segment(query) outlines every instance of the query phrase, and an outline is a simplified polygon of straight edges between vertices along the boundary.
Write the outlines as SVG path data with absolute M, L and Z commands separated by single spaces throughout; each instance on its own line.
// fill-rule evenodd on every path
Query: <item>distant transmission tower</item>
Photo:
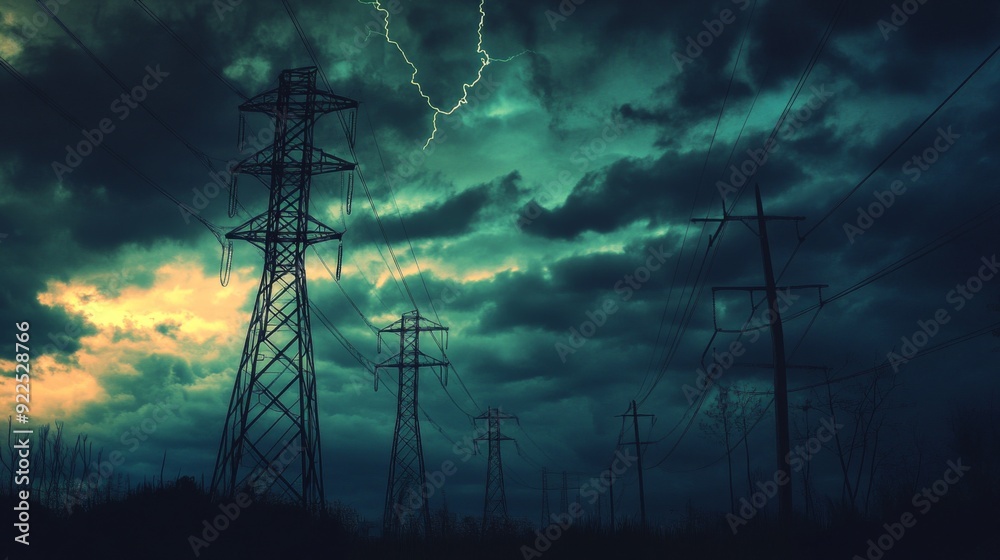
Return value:
M 397 414 L 390 460 L 388 481 L 383 518 L 383 536 L 397 536 L 403 533 L 422 533 L 426 536 L 430 526 L 429 505 L 421 490 L 426 478 L 418 418 L 418 380 L 420 367 L 438 367 L 444 375 L 449 362 L 433 359 L 420 351 L 420 332 L 448 331 L 448 328 L 420 316 L 418 310 L 404 313 L 400 320 L 379 331 L 378 340 L 380 350 L 383 334 L 399 334 L 399 354 L 376 366 L 376 391 L 378 368 L 390 368 L 398 370 Z
M 318 117 L 331 112 L 356 111 L 357 102 L 315 88 L 316 68 L 311 67 L 281 71 L 277 88 L 261 94 L 240 105 L 240 111 L 262 113 L 274 118 L 274 144 L 252 155 L 234 167 L 233 172 L 269 178 L 269 209 L 230 231 L 226 238 L 246 240 L 264 251 L 264 267 L 224 425 L 212 482 L 212 494 L 217 497 L 233 496 L 238 490 L 249 489 L 256 495 L 267 494 L 276 500 L 295 502 L 311 509 L 324 506 L 323 475 L 314 365 L 304 255 L 308 245 L 342 238 L 342 234 L 309 215 L 311 175 L 352 170 L 356 165 L 313 146 L 313 127 Z M 354 112 L 349 114 L 348 141 L 353 143 Z
M 506 521 L 508 517 L 506 503 L 501 452 L 501 441 L 514 439 L 502 434 L 500 429 L 502 420 L 514 419 L 516 422 L 516 417 L 502 412 L 497 408 L 488 408 L 487 413 L 479 415 L 475 420 L 487 420 L 487 434 L 475 438 L 475 442 L 486 440 L 489 446 L 482 530 L 484 532 L 499 520 Z
M 569 485 L 568 484 L 568 473 L 564 470 L 562 474 L 560 498 L 560 513 L 564 513 L 568 512 L 569 505 L 568 496 Z
M 551 516 L 549 500 L 548 479 L 548 473 L 546 468 L 543 468 L 542 473 L 542 500 L 541 521 L 541 525 L 543 529 L 551 523 Z

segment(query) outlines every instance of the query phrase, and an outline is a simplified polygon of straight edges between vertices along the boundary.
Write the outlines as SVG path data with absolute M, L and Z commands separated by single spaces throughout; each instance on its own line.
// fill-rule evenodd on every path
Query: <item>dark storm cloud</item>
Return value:
M 515 170 L 507 175 L 486 183 L 474 185 L 455 194 L 438 195 L 435 202 L 428 203 L 416 211 L 404 214 L 400 217 L 406 225 L 405 235 L 396 216 L 383 219 L 383 223 L 390 235 L 390 240 L 408 237 L 412 240 L 432 240 L 440 238 L 459 236 L 473 232 L 473 228 L 486 218 L 493 218 L 505 214 L 497 210 L 515 201 L 523 189 L 520 174 Z M 350 228 L 355 231 L 373 231 L 376 227 L 374 217 L 364 214 L 352 218 Z M 392 208 L 392 201 L 376 203 L 379 208 Z M 432 183 L 437 179 L 429 176 L 426 181 Z M 359 201 L 354 204 L 365 204 Z
M 538 273 L 500 273 L 493 282 L 500 290 L 490 290 L 493 297 L 486 299 L 486 308 L 480 320 L 480 328 L 490 331 L 519 327 L 540 327 L 552 330 L 561 328 L 560 319 L 564 315 L 567 298 L 562 294 L 553 294 Z
M 667 220 L 681 218 L 690 206 L 684 194 L 693 189 L 697 182 L 700 169 L 698 163 L 689 158 L 681 158 L 673 154 L 666 154 L 654 161 L 623 159 L 601 170 L 589 173 L 577 183 L 564 204 L 555 208 L 543 208 L 532 202 L 520 212 L 525 215 L 541 214 L 522 229 L 525 233 L 553 238 L 572 239 L 587 231 L 608 233 L 638 221 L 647 221 L 651 228 Z
M 447 198 L 439 203 L 427 205 L 417 212 L 404 216 L 404 220 L 413 239 L 454 236 L 469 232 L 483 208 L 490 202 L 492 189 L 490 185 L 478 185 Z
M 849 38 L 846 42 L 861 41 L 869 46 L 867 50 L 852 50 L 851 56 L 836 47 L 825 50 L 822 63 L 835 75 L 850 75 L 869 90 L 879 88 L 898 93 L 916 93 L 927 87 L 927 60 L 939 61 L 951 54 L 978 50 L 989 43 L 990 32 L 995 31 L 1000 13 L 993 2 L 976 0 L 955 5 L 937 2 L 920 3 L 917 10 L 909 15 L 902 11 L 902 2 L 849 2 L 837 20 L 834 29 L 834 42 L 839 37 Z M 799 75 L 840 6 L 824 2 L 766 2 L 759 6 L 747 60 L 754 76 L 767 76 L 765 87 L 776 86 Z M 866 67 L 873 59 L 883 63 L 871 71 Z M 906 5 L 907 12 L 913 9 L 913 2 Z
M 472 288 L 475 299 L 488 302 L 477 326 L 477 332 L 491 332 L 517 328 L 547 331 L 553 343 L 571 328 L 588 319 L 587 312 L 600 313 L 606 302 L 614 306 L 614 319 L 608 321 L 608 327 L 601 330 L 596 338 L 641 337 L 632 326 L 654 316 L 664 295 L 664 288 L 670 281 L 675 249 L 672 240 L 650 238 L 633 243 L 620 253 L 597 253 L 560 259 L 550 264 L 545 271 L 535 270 L 497 275 L 493 281 Z M 674 287 L 679 290 L 684 286 L 678 284 Z

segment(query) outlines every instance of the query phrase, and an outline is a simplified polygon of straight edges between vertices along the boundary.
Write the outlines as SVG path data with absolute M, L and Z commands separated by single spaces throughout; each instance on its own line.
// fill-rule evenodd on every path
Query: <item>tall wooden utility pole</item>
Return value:
M 803 221 L 805 217 L 789 216 L 768 216 L 764 214 L 759 186 L 755 186 L 756 208 L 756 216 L 737 216 L 724 214 L 723 218 L 692 219 L 692 222 L 718 222 L 720 231 L 725 222 L 733 221 L 752 222 L 757 223 L 765 280 L 765 290 L 769 311 L 769 324 L 772 337 L 775 407 L 777 469 L 788 482 L 778 487 L 779 517 L 787 525 L 792 515 L 792 490 L 790 465 L 785 459 L 790 452 L 787 388 L 787 369 L 782 322 L 777 299 L 777 288 L 775 280 L 767 231 L 767 221 Z M 709 243 L 718 237 L 718 230 Z
M 636 448 L 639 489 L 641 527 L 645 530 L 647 526 L 646 523 L 646 514 L 644 494 L 644 486 L 641 445 L 649 442 L 641 442 L 639 433 L 638 422 L 638 417 L 652 417 L 652 414 L 637 414 L 637 403 L 633 399 L 630 404 L 630 412 L 618 417 L 630 416 L 633 420 L 634 428 L 634 444 Z M 612 516 L 614 511 L 612 506 Z M 612 493 L 612 501 L 613 499 L 613 491 Z
M 778 469 L 789 483 L 779 486 L 779 517 L 786 522 L 791 519 L 792 507 L 792 490 L 790 465 L 785 459 L 790 451 L 790 444 L 787 395 L 787 373 L 786 368 L 783 327 L 777 302 L 777 292 L 766 226 L 768 220 L 764 214 L 759 186 L 755 184 L 755 191 L 757 218 L 765 279 L 766 293 L 768 308 L 772 313 L 770 322 L 774 367 L 774 383 L 777 457 Z
M 609 488 L 610 516 L 610 530 L 613 535 L 616 531 L 615 505 L 614 502 L 614 483 L 615 477 L 612 463 L 609 467 L 609 472 L 611 472 Z

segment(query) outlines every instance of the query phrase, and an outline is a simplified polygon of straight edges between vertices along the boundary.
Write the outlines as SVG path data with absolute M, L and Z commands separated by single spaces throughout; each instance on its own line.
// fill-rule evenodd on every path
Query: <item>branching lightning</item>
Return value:
M 420 96 L 424 98 L 428 106 L 434 111 L 432 119 L 433 130 L 430 136 L 424 144 L 423 149 L 427 148 L 436 135 L 437 131 L 437 119 L 439 115 L 451 115 L 463 105 L 468 102 L 469 89 L 475 87 L 482 78 L 483 72 L 487 66 L 493 62 L 508 62 L 531 51 L 527 50 L 506 58 L 492 58 L 488 52 L 483 48 L 483 30 L 485 18 L 485 0 L 481 0 L 479 4 L 479 11 L 480 15 L 477 32 L 478 36 L 477 53 L 481 55 L 481 64 L 476 74 L 476 79 L 469 83 L 463 83 L 462 90 L 463 94 L 451 108 L 446 110 L 436 106 L 428 95 L 424 92 L 422 84 L 417 81 L 418 68 L 410 59 L 399 43 L 390 37 L 389 24 L 390 12 L 381 6 L 380 0 L 369 2 L 358 0 L 360 3 L 373 6 L 376 10 L 384 14 L 384 33 L 380 34 L 385 37 L 386 41 L 396 47 L 405 61 L 413 70 L 410 83 L 417 87 Z

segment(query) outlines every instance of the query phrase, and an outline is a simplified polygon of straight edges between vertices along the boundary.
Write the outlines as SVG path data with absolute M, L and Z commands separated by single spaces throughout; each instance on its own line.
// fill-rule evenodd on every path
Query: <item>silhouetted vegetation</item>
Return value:
M 222 558 L 454 559 L 593 558 L 665 559 L 765 559 L 942 558 L 971 560 L 996 558 L 1000 545 L 995 529 L 1000 523 L 1000 427 L 993 412 L 957 407 L 950 420 L 951 440 L 938 443 L 937 455 L 957 459 L 971 468 L 923 513 L 915 506 L 914 495 L 942 478 L 947 463 L 930 460 L 931 451 L 919 443 L 910 444 L 906 462 L 884 461 L 861 493 L 853 486 L 836 496 L 816 496 L 807 513 L 800 501 L 799 515 L 790 527 L 780 527 L 769 504 L 734 534 L 724 514 L 689 505 L 684 518 L 670 527 L 655 526 L 643 531 L 634 518 L 620 518 L 613 532 L 606 519 L 582 518 L 565 530 L 550 528 L 549 536 L 533 522 L 513 519 L 481 534 L 481 519 L 434 511 L 430 538 L 385 539 L 367 534 L 373 526 L 354 511 L 333 502 L 324 512 L 307 513 L 295 507 L 258 498 L 243 508 L 216 533 L 208 529 L 214 519 L 233 509 L 232 503 L 213 503 L 202 481 L 184 475 L 168 483 L 160 479 L 133 484 L 119 475 L 100 478 L 94 490 L 69 509 L 61 492 L 74 492 L 91 472 L 81 461 L 95 461 L 104 454 L 92 451 L 83 435 L 66 444 L 61 426 L 39 432 L 33 466 L 38 475 L 32 482 L 41 492 L 31 505 L 31 550 L 33 558 L 78 558 L 87 557 L 143 559 Z M 914 514 L 915 524 L 893 539 L 888 553 L 867 555 L 871 546 L 908 512 Z M 16 503 L 4 478 L 0 507 L 9 512 Z M 862 419 L 873 418 L 872 403 L 862 407 L 848 402 Z M 12 550 L 13 528 L 8 522 L 5 548 Z M 9 452 L 1 467 L 10 471 Z M 858 471 L 847 468 L 854 480 Z

